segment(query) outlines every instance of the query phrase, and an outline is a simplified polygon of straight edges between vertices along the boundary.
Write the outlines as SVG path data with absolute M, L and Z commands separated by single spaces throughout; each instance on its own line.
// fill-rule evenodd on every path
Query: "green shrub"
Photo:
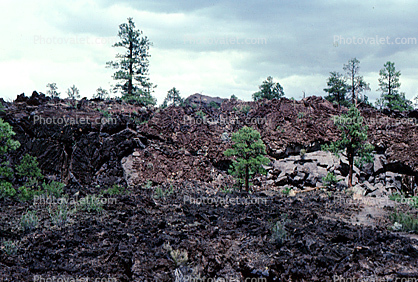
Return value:
M 89 212 L 101 212 L 103 209 L 103 204 L 101 201 L 101 196 L 97 196 L 93 194 L 92 195 L 88 195 L 80 200 L 79 203 L 78 210 Z
M 35 195 L 41 195 L 42 193 L 43 192 L 38 189 L 39 187 L 39 183 L 37 178 L 29 178 L 24 185 L 18 188 L 19 192 L 18 196 L 19 200 L 24 201 L 28 201 L 32 200 Z
M 391 194 L 389 197 L 390 200 L 398 202 L 402 202 L 400 201 L 404 198 L 402 194 L 398 192 Z
M 173 194 L 174 190 L 172 186 L 170 184 L 170 189 L 164 190 L 161 187 L 157 186 L 154 192 L 154 198 L 158 199 L 160 198 L 164 198 Z
M 17 149 L 20 145 L 18 141 L 11 139 L 16 133 L 12 130 L 12 126 L 9 123 L 5 122 L 0 117 L 0 179 L 10 179 L 13 175 L 13 171 L 8 162 L 6 156 L 9 151 L 13 151 Z
M 406 232 L 411 232 L 418 233 L 418 219 L 412 215 L 400 212 L 395 211 L 395 212 L 391 214 L 389 218 L 394 224 L 398 223 L 400 225 L 399 229 Z
M 42 184 L 43 190 L 48 196 L 53 196 L 57 198 L 61 197 L 61 196 L 63 193 L 63 188 L 66 186 L 63 183 L 55 181 L 52 181 L 48 184 L 45 183 L 45 182 Z
M 282 189 L 282 193 L 286 195 L 290 195 L 289 194 L 292 189 L 292 188 L 287 186 Z
M 112 117 L 112 114 L 110 113 L 106 110 L 98 109 L 98 110 L 105 118 L 109 118 Z
M 38 195 L 37 191 L 32 190 L 30 187 L 22 186 L 18 188 L 19 192 L 18 198 L 23 202 L 32 200 L 37 193 Z
M 151 189 L 153 186 L 153 182 L 150 180 L 148 180 L 143 186 L 144 189 Z
M 247 105 L 244 106 L 240 109 L 241 113 L 245 114 L 249 114 L 247 113 L 251 110 L 251 106 Z
M 305 157 L 306 153 L 307 153 L 306 149 L 301 149 L 300 151 L 300 155 L 302 158 Z
M 326 177 L 324 177 L 323 176 L 322 181 L 325 186 L 328 186 L 335 185 L 338 181 L 336 177 L 333 172 L 328 172 Z
M 196 112 L 196 115 L 202 118 L 203 119 L 207 118 L 206 117 L 206 115 L 203 111 L 199 110 L 200 111 Z
M 2 242 L 1 247 L 2 251 L 8 255 L 13 255 L 17 254 L 18 250 L 18 246 L 17 242 L 15 242 L 10 240 L 6 240 Z
M 220 108 L 219 104 L 213 101 L 212 100 L 209 104 L 209 107 L 213 108 L 218 109 Z
M 34 157 L 28 154 L 24 154 L 26 155 L 21 159 L 20 163 L 16 166 L 16 171 L 17 175 L 21 177 L 32 178 L 38 178 L 42 180 L 43 176 L 39 167 L 38 168 L 38 163 L 36 157 Z
M 29 232 L 33 230 L 38 226 L 39 220 L 37 216 L 35 211 L 28 211 L 24 214 L 23 214 L 21 219 L 20 224 L 24 232 Z
M 53 224 L 59 227 L 64 227 L 69 220 L 70 216 L 74 213 L 65 202 L 61 202 L 55 209 L 51 209 L 51 208 L 48 209 L 50 217 L 52 224 Z
M 233 189 L 232 189 L 227 186 L 226 186 L 222 189 L 221 187 L 220 192 L 224 193 L 229 194 L 233 192 Z
M 272 233 L 271 237 L 271 241 L 276 244 L 281 245 L 287 240 L 287 232 L 285 228 L 285 226 L 288 222 L 286 213 L 285 215 L 282 215 L 280 220 L 277 221 L 273 224 L 271 233 Z
M 0 199 L 8 197 L 8 198 L 12 198 L 16 195 L 16 191 L 13 187 L 11 183 L 6 181 L 0 181 Z
M 299 112 L 297 117 L 299 118 L 297 119 L 302 119 L 305 115 L 305 113 L 303 112 Z
M 389 196 L 389 199 L 399 203 L 406 203 L 411 207 L 417 209 L 418 209 L 418 196 L 413 196 L 409 198 L 404 195 L 400 193 L 396 192 Z
M 182 251 L 178 249 L 173 249 L 170 244 L 169 242 L 163 244 L 163 249 L 167 251 L 170 255 L 177 267 L 181 266 L 186 264 L 188 260 L 188 254 L 186 250 Z
M 117 184 L 115 184 L 110 188 L 109 188 L 101 193 L 103 194 L 116 195 L 121 195 L 126 193 L 125 187 L 121 186 Z
M 418 196 L 414 196 L 409 199 L 411 199 L 410 203 L 411 207 L 416 208 L 414 209 L 418 209 Z

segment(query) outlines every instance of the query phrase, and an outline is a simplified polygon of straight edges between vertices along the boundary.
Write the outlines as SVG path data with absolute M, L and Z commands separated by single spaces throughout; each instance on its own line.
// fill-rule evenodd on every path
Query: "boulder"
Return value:
M 376 154 L 374 157 L 373 166 L 373 171 L 375 175 L 384 172 L 384 164 L 386 163 L 386 159 L 384 155 L 380 155 Z
M 354 185 L 351 189 L 355 195 L 359 195 L 363 196 L 366 195 L 367 191 L 363 185 L 359 184 L 355 184 L 357 185 Z
M 376 189 L 372 184 L 367 181 L 366 180 L 363 184 L 363 186 L 366 190 L 366 194 L 368 194 L 374 192 Z
M 387 171 L 385 175 L 385 178 L 386 186 L 389 186 L 394 187 L 399 190 L 402 188 L 402 175 L 400 174 L 389 171 Z
M 282 186 L 288 184 L 288 177 L 285 173 L 281 173 L 278 177 L 274 182 L 276 186 Z
M 377 183 L 375 186 L 374 184 L 375 190 L 369 194 L 368 195 L 368 196 L 381 197 L 385 196 L 389 194 L 390 194 L 386 188 L 382 183 Z

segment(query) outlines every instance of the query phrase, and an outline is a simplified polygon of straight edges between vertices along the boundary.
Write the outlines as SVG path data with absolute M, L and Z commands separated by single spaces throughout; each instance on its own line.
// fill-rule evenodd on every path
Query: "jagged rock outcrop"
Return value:
M 299 101 L 286 99 L 252 102 L 212 98 L 222 103 L 219 109 L 209 106 L 210 98 L 205 98 L 205 105 L 187 105 L 183 107 L 169 107 L 163 110 L 149 109 L 126 104 L 120 101 L 88 101 L 52 100 L 44 95 L 34 92 L 30 98 L 20 95 L 14 103 L 6 103 L 6 109 L 0 116 L 12 125 L 16 133 L 16 138 L 24 145 L 14 154 L 16 161 L 25 151 L 36 156 L 44 173 L 56 176 L 66 182 L 70 181 L 86 185 L 108 184 L 127 181 L 130 185 L 137 185 L 150 180 L 159 183 L 169 180 L 177 181 L 195 179 L 214 183 L 225 176 L 231 161 L 222 154 L 231 145 L 230 136 L 244 125 L 251 126 L 260 131 L 271 161 L 269 174 L 277 185 L 289 184 L 316 186 L 328 171 L 338 171 L 344 178 L 348 172 L 348 165 L 343 161 L 338 162 L 333 158 L 330 164 L 321 156 L 320 145 L 338 139 L 339 134 L 331 118 L 346 111 L 344 107 L 340 109 L 320 97 L 309 97 Z M 361 109 L 369 128 L 369 136 L 378 153 L 373 164 L 365 166 L 362 172 L 357 173 L 358 180 L 404 187 L 415 188 L 418 174 L 418 125 L 408 116 L 390 117 L 364 105 Z M 305 160 L 295 160 L 300 156 L 301 148 L 306 150 Z M 289 161 L 285 170 L 277 168 L 278 163 Z M 187 101 L 192 102 L 203 97 L 194 95 Z M 400 175 L 392 177 L 389 171 Z M 408 184 L 404 183 L 408 177 Z

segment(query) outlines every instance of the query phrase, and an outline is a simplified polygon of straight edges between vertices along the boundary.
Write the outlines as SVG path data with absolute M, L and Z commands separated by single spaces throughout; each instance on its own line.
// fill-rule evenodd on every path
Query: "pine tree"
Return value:
M 359 110 L 353 105 L 349 110 L 347 114 L 343 114 L 334 119 L 334 123 L 341 132 L 340 139 L 328 145 L 323 145 L 321 149 L 326 151 L 330 151 L 339 156 L 339 154 L 345 151 L 345 156 L 347 157 L 349 164 L 349 173 L 348 186 L 352 187 L 353 170 L 355 159 L 353 158 L 358 157 L 358 163 L 370 162 L 373 160 L 371 151 L 375 148 L 370 144 L 366 142 L 368 137 L 367 133 L 368 127 L 367 125 L 363 125 L 363 118 Z
M 356 105 L 358 101 L 359 97 L 358 96 L 364 91 L 369 91 L 370 89 L 369 84 L 365 82 L 363 76 L 358 76 L 360 62 L 357 58 L 353 58 L 348 61 L 348 64 L 347 64 L 343 66 L 343 70 L 346 71 L 346 76 L 347 78 L 350 82 L 348 87 L 348 91 L 351 92 L 351 104 Z
M 228 149 L 224 152 L 225 156 L 229 157 L 233 156 L 236 157 L 229 171 L 233 175 L 237 177 L 241 186 L 244 184 L 245 190 L 249 192 L 249 180 L 257 173 L 265 174 L 266 172 L 261 165 L 269 163 L 269 159 L 265 157 L 266 153 L 266 148 L 261 139 L 259 132 L 250 127 L 243 127 L 237 132 L 232 134 L 231 138 L 234 143 L 232 149 Z
M 160 107 L 165 108 L 172 104 L 174 106 L 181 106 L 185 103 L 184 102 L 183 98 L 181 98 L 179 90 L 178 90 L 174 87 L 168 91 L 167 94 L 166 98 L 165 98 L 163 103 Z
M 381 97 L 383 101 L 383 107 L 387 108 L 391 110 L 400 110 L 398 111 L 412 110 L 411 102 L 405 98 L 405 93 L 399 93 L 400 84 L 399 80 L 401 73 L 400 71 L 396 71 L 394 62 L 389 61 L 384 64 L 384 68 L 381 69 L 379 73 L 380 76 L 379 81 L 379 88 L 378 90 L 382 91 Z
M 118 36 L 121 40 L 112 46 L 125 48 L 125 54 L 117 54 L 118 61 L 114 62 L 114 61 L 107 62 L 107 66 L 117 70 L 112 77 L 118 82 L 114 88 L 114 91 L 122 91 L 122 98 L 130 102 L 135 102 L 148 105 L 149 104 L 156 105 L 156 100 L 151 94 L 155 88 L 148 78 L 149 66 L 149 49 L 152 44 L 146 36 L 142 36 L 143 32 L 135 28 L 135 24 L 132 18 L 128 18 L 128 23 L 124 23 L 119 26 Z
M 349 101 L 347 101 L 346 95 L 348 91 L 348 85 L 347 85 L 345 77 L 341 74 L 337 72 L 331 72 L 329 77 L 327 83 L 328 88 L 325 88 L 324 91 L 328 93 L 328 96 L 324 98 L 331 102 L 335 102 L 339 105 L 349 106 Z
M 15 150 L 20 147 L 20 143 L 12 138 L 15 134 L 12 127 L 9 123 L 5 122 L 0 117 L 0 198 L 12 196 L 16 195 L 16 190 L 12 186 L 12 184 L 8 181 L 13 175 L 13 171 L 8 162 L 7 157 L 7 153 L 10 151 Z
M 268 76 L 266 80 L 262 82 L 262 83 L 259 87 L 260 91 L 254 93 L 253 96 L 254 101 L 256 101 L 264 98 L 270 100 L 274 99 L 274 98 L 278 99 L 284 96 L 284 94 L 283 87 L 278 83 L 274 83 L 273 81 L 273 77 L 269 76 Z

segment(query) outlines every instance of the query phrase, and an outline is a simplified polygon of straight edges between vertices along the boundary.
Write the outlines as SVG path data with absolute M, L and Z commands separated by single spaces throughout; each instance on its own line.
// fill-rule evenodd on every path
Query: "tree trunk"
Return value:
M 246 164 L 245 171 L 245 189 L 248 193 L 249 189 L 249 168 L 248 164 Z
M 130 58 L 129 67 L 129 72 L 128 89 L 128 95 L 132 95 L 133 89 L 133 81 L 132 83 L 133 75 L 133 46 L 132 42 L 130 42 L 129 49 L 129 60 Z
M 349 173 L 348 186 L 349 188 L 352 187 L 353 171 L 354 159 L 354 155 L 351 149 L 347 149 L 347 155 L 349 163 Z

